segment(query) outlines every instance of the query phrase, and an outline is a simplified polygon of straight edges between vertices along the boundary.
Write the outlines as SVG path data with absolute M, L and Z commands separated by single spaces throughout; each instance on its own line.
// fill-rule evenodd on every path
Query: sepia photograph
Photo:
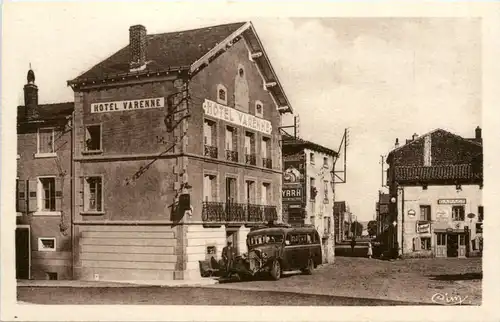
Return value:
M 271 11 L 236 9 L 227 3 L 210 6 L 163 3 L 49 3 L 23 2 L 4 5 L 2 52 L 2 281 L 11 280 L 14 306 L 6 319 L 23 320 L 23 314 L 54 306 L 70 311 L 69 307 L 110 306 L 115 313 L 125 306 L 156 308 L 179 306 L 184 313 L 201 306 L 215 308 L 222 306 L 240 310 L 283 309 L 294 307 L 300 310 L 358 308 L 418 309 L 414 321 L 433 317 L 424 313 L 446 307 L 458 322 L 462 307 L 484 309 L 484 271 L 489 255 L 499 257 L 493 229 L 484 229 L 486 207 L 488 226 L 495 220 L 488 177 L 495 158 L 494 149 L 485 151 L 490 161 L 483 161 L 483 143 L 498 138 L 484 92 L 491 89 L 485 79 L 486 34 L 485 19 L 474 13 L 413 15 L 338 15 L 296 10 L 290 16 Z M 222 315 L 221 320 L 286 320 L 278 313 L 252 317 L 248 314 Z M 491 321 L 494 314 L 473 314 L 470 320 Z M 329 318 L 312 313 L 307 320 Z M 403 313 L 390 317 L 385 318 L 413 318 Z M 220 320 L 201 313 L 201 320 Z M 359 315 L 356 321 L 375 319 Z M 83 319 L 100 320 L 95 314 Z

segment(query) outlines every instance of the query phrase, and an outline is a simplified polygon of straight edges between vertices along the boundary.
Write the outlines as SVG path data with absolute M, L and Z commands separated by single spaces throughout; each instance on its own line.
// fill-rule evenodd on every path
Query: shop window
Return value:
M 103 211 L 102 202 L 102 177 L 87 177 L 84 181 L 84 210 L 87 212 L 99 212 Z
M 453 206 L 452 209 L 452 220 L 455 221 L 464 221 L 465 219 L 465 211 L 464 206 Z
M 55 139 L 54 136 L 55 136 L 54 132 L 55 132 L 53 128 L 40 128 L 39 130 L 38 128 L 37 139 L 37 155 L 40 156 L 44 156 L 51 155 L 55 153 L 54 143 Z
M 99 151 L 103 148 L 101 146 L 102 140 L 101 125 L 91 125 L 86 127 L 85 138 L 85 151 L 88 152 L 92 152 Z
M 420 238 L 421 250 L 431 250 L 431 238 L 429 237 L 422 237 Z
M 263 118 L 263 106 L 262 102 L 258 101 L 256 101 L 255 104 L 255 115 L 258 117 Z
M 420 215 L 419 220 L 422 221 L 431 221 L 431 206 L 429 205 L 420 205 Z
M 38 251 L 55 251 L 56 249 L 56 239 L 54 238 L 38 238 Z
M 446 244 L 446 234 L 442 233 L 438 233 L 436 236 L 436 242 L 438 246 L 445 246 Z
M 226 87 L 220 84 L 217 87 L 217 102 L 221 104 L 227 105 L 227 91 Z

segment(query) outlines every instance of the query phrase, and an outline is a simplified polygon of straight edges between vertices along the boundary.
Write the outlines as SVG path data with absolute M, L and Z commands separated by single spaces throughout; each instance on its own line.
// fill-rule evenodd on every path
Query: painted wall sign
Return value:
M 271 122 L 237 110 L 233 108 L 205 99 L 203 106 L 204 113 L 209 116 L 240 126 L 241 126 L 266 134 L 272 134 L 272 127 Z
M 293 186 L 289 187 L 283 186 L 282 191 L 282 198 L 284 202 L 296 201 L 301 202 L 303 199 L 303 193 L 302 186 L 298 185 L 297 186 Z
M 438 204 L 450 205 L 457 204 L 466 204 L 466 199 L 464 198 L 457 198 L 453 199 L 438 199 Z
M 417 224 L 417 232 L 420 233 L 430 233 L 430 223 L 427 223 L 423 224 Z
M 91 104 L 91 113 L 102 113 L 113 112 L 128 111 L 149 109 L 160 108 L 164 108 L 164 97 L 159 97 L 157 98 L 153 98 L 133 100 L 94 103 Z
M 443 211 L 438 211 L 436 214 L 436 221 L 441 222 L 448 222 L 449 220 L 449 214 L 447 212 Z
M 415 210 L 411 209 L 408 211 L 408 216 L 410 217 L 414 217 L 416 214 Z

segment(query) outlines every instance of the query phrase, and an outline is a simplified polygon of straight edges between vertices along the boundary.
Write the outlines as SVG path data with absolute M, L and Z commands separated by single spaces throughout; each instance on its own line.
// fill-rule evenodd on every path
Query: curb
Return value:
M 184 281 L 179 282 L 165 281 L 97 281 L 93 282 L 83 281 L 84 282 L 76 281 L 63 281 L 47 283 L 37 281 L 33 281 L 17 283 L 17 287 L 37 287 L 46 288 L 50 287 L 57 288 L 125 288 L 152 287 L 198 287 L 219 284 L 218 280 L 209 280 L 201 282 L 199 281 L 194 282 Z

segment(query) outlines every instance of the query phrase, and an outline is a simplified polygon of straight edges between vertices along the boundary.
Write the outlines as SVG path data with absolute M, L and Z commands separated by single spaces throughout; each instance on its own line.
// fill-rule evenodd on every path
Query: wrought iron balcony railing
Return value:
M 256 155 L 254 154 L 245 154 L 245 163 L 248 165 L 256 165 Z
M 238 152 L 236 151 L 230 150 L 226 150 L 226 160 L 236 162 L 238 162 Z
M 263 158 L 262 161 L 262 166 L 266 168 L 271 169 L 272 167 L 272 159 L 268 158 Z
M 212 158 L 217 158 L 218 156 L 218 151 L 217 147 L 208 145 L 205 145 L 204 148 L 204 156 L 206 156 Z
M 277 213 L 276 206 L 250 204 L 246 204 L 230 202 L 222 203 L 224 202 L 203 202 L 202 217 L 203 222 L 211 223 L 232 222 L 250 222 L 257 223 L 268 222 L 272 220 L 277 220 Z

